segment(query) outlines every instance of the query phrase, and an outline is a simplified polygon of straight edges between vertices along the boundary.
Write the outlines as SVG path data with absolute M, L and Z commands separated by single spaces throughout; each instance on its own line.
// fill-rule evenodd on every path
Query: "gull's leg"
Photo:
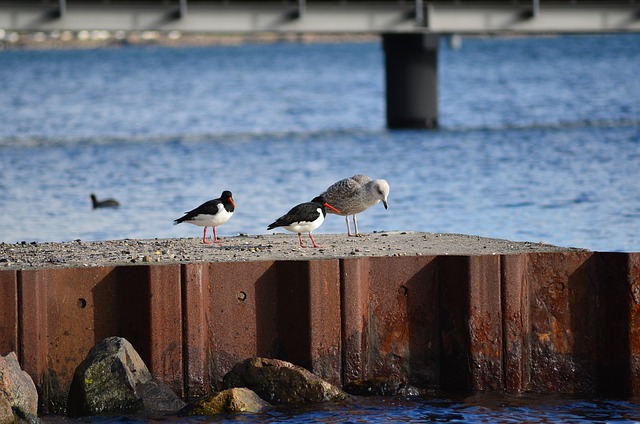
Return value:
M 345 219 L 347 227 L 347 235 L 350 236 L 355 236 L 355 234 L 352 234 L 351 231 L 350 225 L 348 217 L 346 214 Z
M 353 218 L 353 219 L 355 230 L 355 236 L 360 236 L 359 230 L 358 229 L 356 216 L 354 213 Z

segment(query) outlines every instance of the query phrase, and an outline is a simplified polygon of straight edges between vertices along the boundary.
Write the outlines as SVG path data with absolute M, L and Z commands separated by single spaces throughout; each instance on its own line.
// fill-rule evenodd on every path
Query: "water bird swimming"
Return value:
M 312 235 L 312 231 L 319 227 L 323 222 L 327 213 L 326 208 L 335 211 L 336 214 L 340 212 L 332 206 L 322 197 L 318 196 L 309 202 L 302 203 L 295 206 L 288 212 L 267 227 L 268 231 L 279 226 L 289 231 L 298 233 L 300 247 L 308 247 L 302 243 L 301 232 L 308 232 L 314 248 L 319 248 Z
M 337 213 L 330 210 L 327 212 L 345 216 L 348 236 L 359 236 L 356 215 L 381 201 L 386 209 L 388 208 L 388 197 L 390 190 L 388 182 L 383 179 L 372 180 L 369 176 L 357 174 L 351 177 L 343 179 L 333 184 L 324 192 L 321 195 L 325 200 L 336 207 L 341 212 Z M 351 233 L 349 221 L 349 215 L 353 215 L 353 221 L 355 229 L 355 233 Z
M 120 206 L 119 202 L 116 199 L 110 198 L 102 200 L 98 200 L 95 194 L 91 192 L 90 197 L 92 201 L 92 205 L 94 209 L 99 208 L 119 207 Z
M 203 243 L 210 244 L 220 241 L 217 237 L 216 227 L 225 223 L 231 218 L 235 209 L 235 203 L 229 190 L 224 190 L 219 198 L 207 201 L 196 208 L 188 212 L 182 217 L 174 220 L 174 225 L 185 222 L 198 226 L 204 226 L 203 239 Z M 207 242 L 206 235 L 208 226 L 213 228 L 213 242 Z

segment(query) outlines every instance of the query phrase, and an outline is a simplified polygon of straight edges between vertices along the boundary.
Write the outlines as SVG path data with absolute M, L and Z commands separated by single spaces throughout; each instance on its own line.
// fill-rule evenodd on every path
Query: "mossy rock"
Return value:
M 144 403 L 136 391 L 136 385 L 150 382 L 152 377 L 148 369 L 134 348 L 126 339 L 118 337 L 109 337 L 96 344 L 91 350 L 83 362 L 76 368 L 70 389 L 67 407 L 67 414 L 72 417 L 141 411 Z
M 246 388 L 231 388 L 218 393 L 211 397 L 199 401 L 194 404 L 187 406 L 181 413 L 181 415 L 193 416 L 196 415 L 213 415 L 221 413 L 260 413 L 269 409 L 271 405 L 258 396 L 255 392 Z

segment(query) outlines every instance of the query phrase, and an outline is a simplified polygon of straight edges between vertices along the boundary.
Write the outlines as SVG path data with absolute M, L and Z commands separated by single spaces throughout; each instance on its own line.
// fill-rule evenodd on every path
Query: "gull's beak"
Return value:
M 327 203 L 325 201 L 324 206 L 330 209 L 339 214 L 341 212 Z
M 387 200 L 382 200 L 383 204 L 386 210 L 387 208 L 388 210 L 388 204 Z

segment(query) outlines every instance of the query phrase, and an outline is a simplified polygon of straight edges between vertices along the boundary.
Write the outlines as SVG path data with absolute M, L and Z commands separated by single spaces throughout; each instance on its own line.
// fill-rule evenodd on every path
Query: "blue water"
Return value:
M 472 395 L 467 397 L 440 396 L 432 398 L 366 398 L 337 408 L 333 405 L 315 406 L 291 410 L 272 411 L 266 417 L 252 416 L 239 417 L 227 416 L 225 420 L 215 418 L 204 421 L 215 422 L 237 422 L 256 423 L 260 422 L 301 423 L 387 423 L 400 422 L 423 423 L 475 423 L 498 424 L 547 423 L 570 423 L 575 424 L 616 422 L 621 423 L 640 423 L 640 405 L 628 401 L 593 398 L 589 399 L 561 396 L 539 396 L 535 395 L 515 396 L 498 395 L 489 393 Z
M 389 211 L 378 205 L 359 215 L 360 231 L 401 230 L 461 233 L 611 251 L 640 251 L 640 87 L 637 76 L 640 63 L 640 34 L 522 38 L 464 38 L 461 49 L 451 50 L 444 39 L 439 53 L 440 129 L 432 131 L 389 131 L 385 125 L 383 53 L 379 42 L 328 44 L 289 43 L 195 48 L 136 47 L 66 51 L 0 51 L 0 242 L 53 241 L 135 238 L 200 237 L 200 228 L 171 224 L 181 214 L 229 188 L 238 204 L 234 217 L 219 229 L 219 236 L 266 233 L 266 226 L 296 203 L 308 200 L 338 179 L 360 173 L 390 181 Z M 123 206 L 114 210 L 91 210 L 89 193 L 117 198 Z M 316 232 L 345 232 L 344 219 L 331 215 Z
M 434 397 L 386 397 L 360 398 L 350 402 L 277 407 L 260 414 L 245 413 L 187 417 L 166 416 L 162 417 L 132 416 L 97 417 L 72 419 L 56 416 L 41 417 L 45 424 L 71 424 L 82 422 L 97 424 L 114 423 L 164 423 L 168 424 L 227 423 L 397 423 L 405 422 L 418 423 L 475 423 L 498 424 L 546 423 L 563 424 L 614 423 L 640 423 L 640 404 L 629 400 L 609 399 L 594 397 L 576 397 L 556 395 L 507 395 L 488 393 L 481 393 L 468 396 L 439 395 Z

